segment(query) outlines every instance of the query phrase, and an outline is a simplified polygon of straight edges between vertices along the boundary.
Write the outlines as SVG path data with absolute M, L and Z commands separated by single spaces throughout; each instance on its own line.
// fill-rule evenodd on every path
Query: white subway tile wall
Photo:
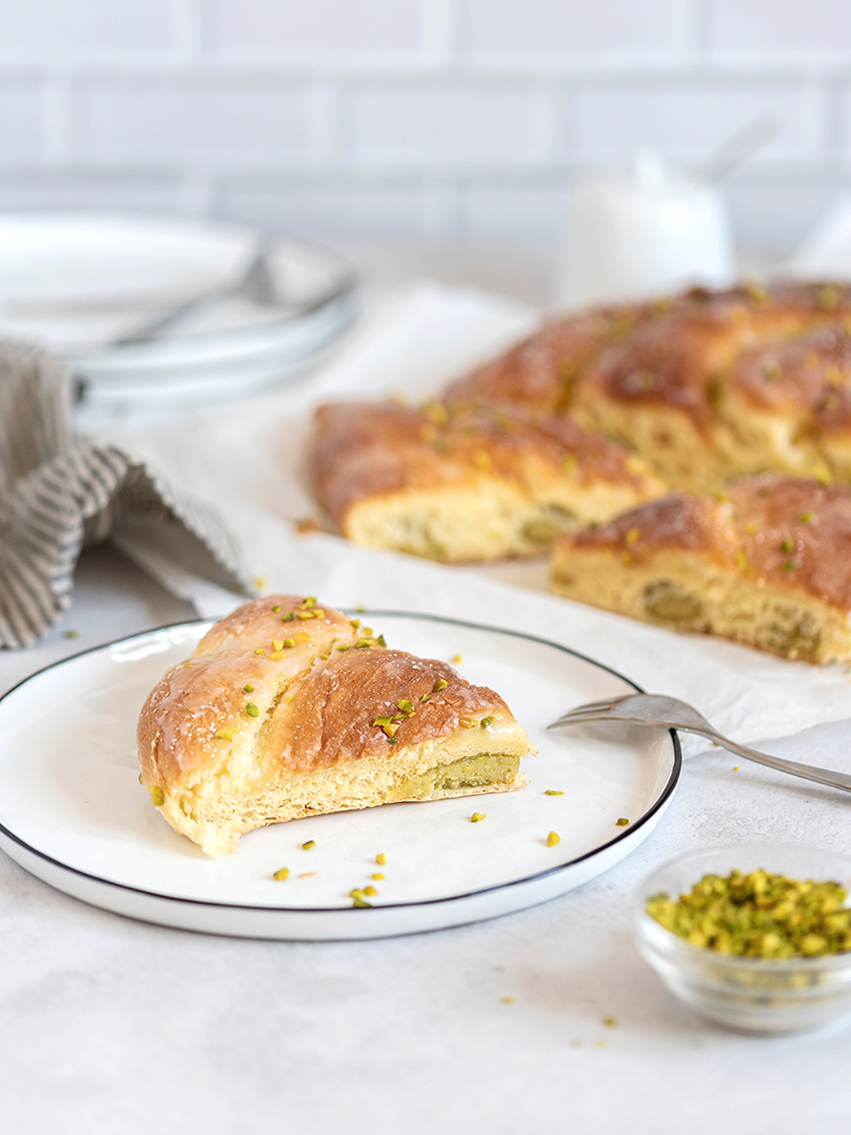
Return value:
M 795 245 L 829 204 L 851 188 L 851 0 L 74 0 L 4 0 L 0 7 L 0 209 L 34 206 L 200 211 L 282 226 L 318 236 L 458 239 L 551 244 L 559 229 L 569 186 L 587 165 L 623 165 L 640 145 L 653 145 L 674 163 L 698 163 L 733 133 L 767 112 L 778 123 L 777 136 L 727 183 L 734 220 L 742 243 L 779 250 Z

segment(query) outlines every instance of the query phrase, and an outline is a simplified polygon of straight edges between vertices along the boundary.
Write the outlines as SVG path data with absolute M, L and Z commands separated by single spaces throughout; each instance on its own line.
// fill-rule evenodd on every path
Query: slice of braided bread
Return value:
M 171 669 L 149 695 L 138 723 L 138 749 L 143 781 L 164 818 L 214 859 L 233 851 L 241 834 L 271 823 L 392 802 L 427 800 L 515 789 L 526 783 L 518 762 L 531 751 L 531 742 L 502 699 L 490 689 L 470 685 L 447 664 L 386 648 L 382 637 L 313 599 L 281 595 L 250 601 L 212 627 L 189 660 Z
M 771 474 L 732 482 L 723 499 L 696 497 L 677 492 L 624 514 L 604 526 L 565 536 L 555 548 L 552 565 L 552 589 L 561 595 L 675 630 L 718 634 L 788 658 L 819 663 L 851 660 L 851 488 Z

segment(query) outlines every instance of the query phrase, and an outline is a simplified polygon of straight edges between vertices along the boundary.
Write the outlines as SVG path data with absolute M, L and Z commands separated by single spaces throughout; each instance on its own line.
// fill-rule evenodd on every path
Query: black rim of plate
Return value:
M 452 904 L 483 895 L 522 886 L 559 873 L 599 854 L 630 836 L 657 814 L 670 797 L 679 779 L 682 765 L 682 749 L 675 729 L 669 729 L 674 757 L 668 781 L 653 804 L 641 817 L 612 839 L 568 861 L 524 877 L 462 893 L 438 898 L 386 903 L 370 907 L 335 906 L 310 908 L 230 903 L 165 894 L 126 884 L 84 871 L 51 856 L 32 846 L 0 822 L 0 833 L 34 856 L 66 872 L 104 886 L 170 903 L 197 907 L 274 914 L 291 914 L 305 917 L 346 914 L 370 915 L 383 911 Z M 414 619 L 503 635 L 549 647 L 576 658 L 612 675 L 630 686 L 639 694 L 647 691 L 613 668 L 569 647 L 545 638 L 510 629 L 427 613 L 377 609 L 365 610 L 344 609 L 347 613 L 377 617 Z M 162 626 L 89 648 L 50 664 L 21 680 L 0 697 L 0 705 L 20 688 L 52 670 L 73 662 L 80 658 L 162 632 L 211 624 L 216 620 L 198 619 Z

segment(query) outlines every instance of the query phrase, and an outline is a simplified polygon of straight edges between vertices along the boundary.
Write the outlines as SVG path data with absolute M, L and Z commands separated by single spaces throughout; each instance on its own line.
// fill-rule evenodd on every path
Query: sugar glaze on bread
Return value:
M 498 693 L 468 683 L 447 664 L 387 648 L 368 628 L 311 598 L 279 595 L 248 602 L 213 626 L 188 661 L 171 668 L 149 695 L 138 723 L 138 747 L 142 778 L 162 814 L 174 829 L 197 843 L 205 854 L 217 858 L 233 851 L 241 834 L 271 823 L 392 802 L 428 800 L 515 789 L 527 783 L 518 766 L 533 747 Z

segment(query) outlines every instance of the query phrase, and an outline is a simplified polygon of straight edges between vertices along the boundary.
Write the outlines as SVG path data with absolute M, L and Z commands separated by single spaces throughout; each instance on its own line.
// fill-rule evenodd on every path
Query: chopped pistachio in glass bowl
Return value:
M 674 903 L 708 875 L 728 878 L 734 870 L 746 875 L 759 870 L 801 881 L 835 882 L 851 895 L 851 857 L 835 852 L 792 844 L 750 843 L 712 847 L 683 855 L 655 871 L 639 888 L 635 911 L 639 951 L 673 993 L 700 1014 L 727 1027 L 749 1033 L 778 1034 L 799 1032 L 818 1027 L 851 1012 L 851 950 L 785 957 L 729 953 L 694 943 L 668 929 L 648 913 L 648 901 L 666 894 Z M 802 940 L 804 950 L 819 949 L 815 936 Z M 725 948 L 742 949 L 742 942 L 734 936 Z M 666 910 L 664 903 L 654 905 L 657 914 Z M 696 942 L 705 936 L 699 931 L 691 935 Z M 850 907 L 846 897 L 839 911 Z

